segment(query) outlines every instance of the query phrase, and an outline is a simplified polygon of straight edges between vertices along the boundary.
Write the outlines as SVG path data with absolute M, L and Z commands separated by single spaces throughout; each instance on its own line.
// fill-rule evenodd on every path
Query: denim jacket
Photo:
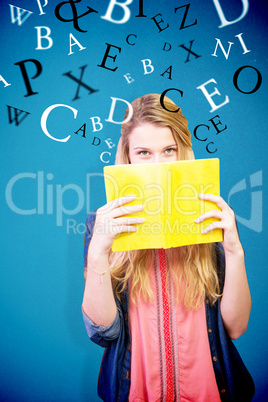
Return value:
M 121 302 L 115 297 L 117 308 L 117 314 L 113 323 L 108 327 L 104 327 L 94 324 L 83 312 L 83 317 L 85 325 L 89 338 L 95 343 L 105 348 L 101 365 L 98 383 L 98 394 L 101 399 L 108 402 L 127 402 L 130 386 L 131 348 L 129 327 L 128 322 L 128 291 L 123 292 Z M 221 400 L 225 402 L 248 402 L 252 400 L 255 389 L 253 381 L 238 352 L 225 330 L 220 311 L 220 299 L 212 306 L 207 298 L 205 300 L 208 337 L 215 376 Z M 95 220 L 95 212 L 87 217 L 86 226 L 84 256 L 86 267 L 87 250 L 90 241 Z M 224 265 L 223 254 L 219 253 L 217 258 L 220 286 L 223 287 L 224 279 Z

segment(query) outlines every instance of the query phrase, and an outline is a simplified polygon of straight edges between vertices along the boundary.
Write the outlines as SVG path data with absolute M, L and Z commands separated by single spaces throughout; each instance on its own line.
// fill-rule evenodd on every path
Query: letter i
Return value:
M 243 54 L 250 52 L 250 51 L 252 51 L 247 49 L 245 44 L 241 36 L 244 34 L 242 33 L 238 34 L 240 35 L 235 35 L 235 38 L 236 36 L 239 40 L 244 51 Z
M 53 215 L 53 184 L 47 184 L 47 214 Z M 46 177 L 48 181 L 49 180 L 53 180 L 54 179 L 54 175 L 52 173 L 48 173 Z

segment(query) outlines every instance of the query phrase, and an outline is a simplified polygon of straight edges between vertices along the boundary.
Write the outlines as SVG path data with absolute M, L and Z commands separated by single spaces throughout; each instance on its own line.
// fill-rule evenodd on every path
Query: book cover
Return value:
M 212 218 L 198 224 L 194 222 L 201 214 L 213 209 L 219 209 L 216 204 L 209 201 L 200 200 L 197 195 L 207 193 L 220 195 L 219 166 L 219 158 L 181 161 L 176 162 L 151 164 L 152 163 L 106 166 L 104 170 L 107 202 L 123 196 L 135 194 L 136 200 L 128 204 L 144 204 L 144 210 L 131 216 L 145 217 L 145 222 L 139 225 L 137 232 L 123 233 L 116 236 L 112 247 L 112 251 L 122 251 L 142 249 L 177 247 L 187 245 L 222 241 L 222 229 L 216 229 L 206 234 L 201 233 L 206 226 L 216 220 Z

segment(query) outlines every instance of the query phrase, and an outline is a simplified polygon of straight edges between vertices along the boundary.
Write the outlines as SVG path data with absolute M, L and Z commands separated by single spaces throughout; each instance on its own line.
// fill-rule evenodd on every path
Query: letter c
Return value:
M 126 41 L 129 45 L 133 46 L 137 43 L 133 42 L 135 43 L 130 43 L 128 40 L 130 36 L 135 36 L 133 37 L 137 38 L 137 35 L 133 34 L 129 34 L 126 39 Z
M 107 155 L 111 156 L 111 153 L 107 151 L 103 152 L 102 153 L 100 156 L 101 161 L 104 163 L 109 163 L 109 160 L 107 160 L 107 161 L 103 159 L 103 155 L 105 154 L 109 154 Z
M 37 209 L 36 208 L 30 209 L 24 209 L 20 208 L 14 203 L 12 195 L 14 186 L 18 181 L 27 178 L 34 179 L 38 178 L 36 174 L 32 173 L 24 172 L 26 173 L 21 173 L 17 174 L 11 178 L 7 184 L 5 194 L 6 201 L 8 206 L 11 210 L 17 214 L 22 215 L 32 215 L 37 213 Z
M 175 88 L 170 88 L 166 90 L 161 94 L 160 99 L 160 103 L 163 108 L 167 111 L 175 113 L 179 111 L 181 109 L 179 108 L 175 110 L 170 110 L 165 107 L 164 102 L 164 98 L 167 92 L 171 90 L 174 90 L 180 92 L 182 98 L 183 94 L 183 91 L 180 90 Z
M 217 151 L 217 147 L 214 151 L 209 151 L 208 147 L 210 144 L 214 144 L 214 142 L 211 142 L 207 144 L 206 148 L 207 152 L 211 153 L 215 153 Z
M 208 138 L 203 139 L 199 139 L 201 138 L 197 137 L 196 132 L 199 127 L 203 126 L 207 127 L 207 128 L 209 131 L 210 127 L 204 124 L 201 124 L 199 125 L 194 128 L 194 132 L 193 132 L 196 139 L 200 141 L 206 141 L 207 139 Z
M 41 127 L 44 133 L 50 138 L 55 141 L 62 142 L 66 142 L 69 140 L 70 136 L 70 135 L 67 137 L 63 139 L 59 139 L 54 137 L 50 135 L 47 129 L 46 124 L 47 118 L 49 114 L 54 108 L 59 107 L 64 107 L 68 108 L 73 111 L 74 117 L 75 119 L 77 116 L 78 111 L 70 106 L 63 104 L 54 104 L 56 105 L 52 105 L 45 110 L 41 118 Z

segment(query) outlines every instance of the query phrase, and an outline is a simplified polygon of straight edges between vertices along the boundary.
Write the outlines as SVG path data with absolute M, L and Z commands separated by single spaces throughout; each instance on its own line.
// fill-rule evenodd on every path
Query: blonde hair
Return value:
M 213 304 L 220 295 L 216 256 L 217 248 L 217 243 L 207 243 L 167 249 L 166 253 L 170 274 L 176 285 L 176 290 L 177 301 L 184 301 L 185 306 L 189 309 L 198 309 L 206 296 Z M 188 129 L 188 121 L 174 102 L 165 96 L 164 105 L 167 110 L 162 107 L 159 94 L 149 94 L 136 99 L 132 102 L 133 116 L 127 123 L 122 124 L 121 133 L 116 156 L 115 164 L 129 164 L 129 137 L 135 127 L 148 123 L 163 127 L 169 127 L 178 146 L 179 160 L 185 160 L 194 159 L 194 154 L 192 148 L 191 135 Z M 113 288 L 118 298 L 127 287 L 129 280 L 131 280 L 130 296 L 135 304 L 140 295 L 147 300 L 152 300 L 154 296 L 150 287 L 149 274 L 149 269 L 154 257 L 154 250 L 134 250 L 136 251 L 119 252 L 115 253 L 110 250 L 109 257 L 111 269 L 111 275 Z M 130 111 L 126 109 L 125 120 Z

